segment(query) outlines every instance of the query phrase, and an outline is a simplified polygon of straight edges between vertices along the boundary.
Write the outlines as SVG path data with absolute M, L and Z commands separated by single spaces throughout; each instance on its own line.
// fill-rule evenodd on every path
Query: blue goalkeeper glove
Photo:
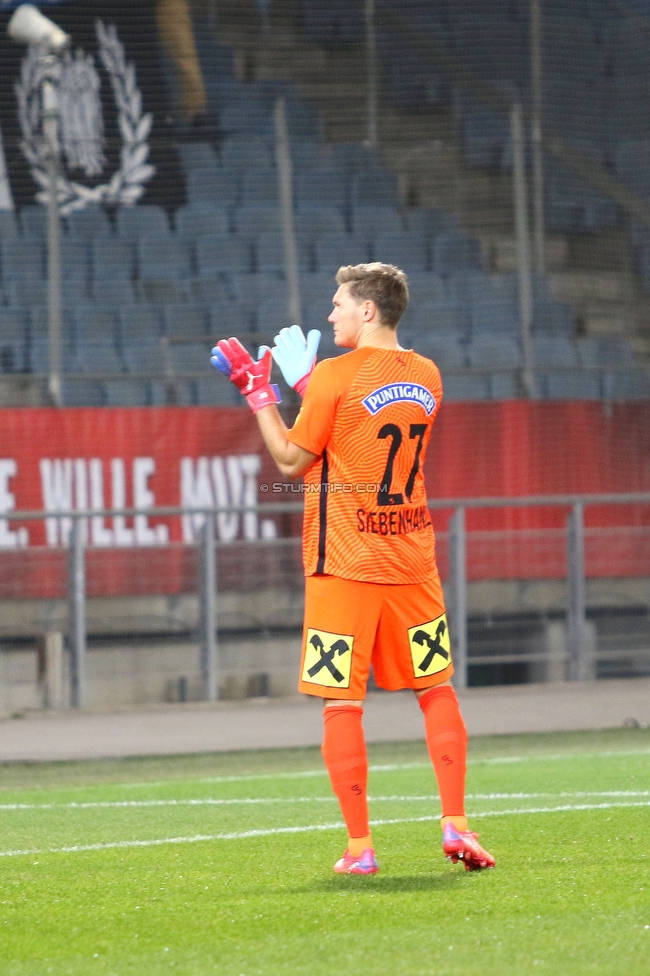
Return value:
M 310 376 L 315 365 L 317 352 L 321 336 L 320 330 L 310 330 L 306 339 L 299 325 L 292 325 L 281 330 L 274 340 L 275 345 L 272 351 L 273 358 L 279 367 L 287 384 L 303 396 Z

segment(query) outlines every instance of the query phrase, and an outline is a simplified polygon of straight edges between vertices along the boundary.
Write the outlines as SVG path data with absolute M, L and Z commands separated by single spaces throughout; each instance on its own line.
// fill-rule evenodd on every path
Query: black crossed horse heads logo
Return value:
M 441 655 L 448 663 L 450 658 L 449 652 L 441 645 L 441 640 L 444 636 L 447 629 L 445 619 L 439 621 L 434 638 L 428 633 L 422 629 L 417 630 L 412 639 L 416 643 L 422 646 L 427 645 L 428 650 L 424 658 L 418 666 L 418 669 L 424 673 L 428 670 L 436 653 Z
M 345 679 L 344 676 L 335 665 L 334 660 L 335 656 L 341 656 L 350 650 L 348 643 L 341 638 L 336 640 L 327 651 L 319 634 L 313 634 L 309 642 L 320 655 L 320 657 L 313 666 L 308 669 L 309 677 L 314 678 L 324 667 L 338 684 L 343 683 Z

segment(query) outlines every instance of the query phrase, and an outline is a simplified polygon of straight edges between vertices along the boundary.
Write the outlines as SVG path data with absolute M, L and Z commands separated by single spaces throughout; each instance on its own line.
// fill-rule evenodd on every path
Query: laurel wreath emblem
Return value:
M 94 187 L 89 187 L 70 179 L 61 171 L 57 178 L 57 196 L 60 213 L 64 215 L 90 204 L 133 204 L 144 194 L 144 184 L 155 174 L 155 167 L 146 162 L 149 152 L 147 141 L 154 119 L 151 113 L 143 114 L 141 94 L 137 86 L 134 66 L 126 62 L 124 48 L 119 39 L 114 25 L 106 25 L 99 19 L 96 26 L 100 57 L 109 76 L 118 112 L 118 122 L 122 139 L 119 168 L 108 182 Z M 35 196 L 39 202 L 46 203 L 49 196 L 49 177 L 47 169 L 47 149 L 41 134 L 41 111 L 40 96 L 43 79 L 52 76 L 52 67 L 45 64 L 41 51 L 31 49 L 22 64 L 20 81 L 16 85 L 20 124 L 23 137 L 21 148 L 30 166 L 33 177 L 42 190 Z

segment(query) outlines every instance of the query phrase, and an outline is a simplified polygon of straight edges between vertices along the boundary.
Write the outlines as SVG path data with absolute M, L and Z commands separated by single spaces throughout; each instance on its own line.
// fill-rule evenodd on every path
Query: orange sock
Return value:
M 367 838 L 369 833 L 367 794 L 368 762 L 362 723 L 363 709 L 356 706 L 343 705 L 324 708 L 324 733 L 322 753 L 333 790 L 339 802 L 350 838 Z
M 467 732 L 454 689 L 449 686 L 433 687 L 420 697 L 419 704 L 425 716 L 425 736 L 428 750 L 436 775 L 442 807 L 443 826 L 447 818 L 452 820 L 459 829 L 467 829 L 464 810 L 467 740 Z

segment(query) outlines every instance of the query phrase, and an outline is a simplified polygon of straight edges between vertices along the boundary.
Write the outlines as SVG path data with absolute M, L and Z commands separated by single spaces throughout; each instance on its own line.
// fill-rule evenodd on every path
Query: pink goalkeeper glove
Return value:
M 211 364 L 216 368 L 223 372 L 245 397 L 247 402 L 253 413 L 270 404 L 280 403 L 281 399 L 278 387 L 269 381 L 272 367 L 272 355 L 269 347 L 263 345 L 259 349 L 257 362 L 253 359 L 238 339 L 233 337 L 227 340 L 222 338 L 212 350 Z

